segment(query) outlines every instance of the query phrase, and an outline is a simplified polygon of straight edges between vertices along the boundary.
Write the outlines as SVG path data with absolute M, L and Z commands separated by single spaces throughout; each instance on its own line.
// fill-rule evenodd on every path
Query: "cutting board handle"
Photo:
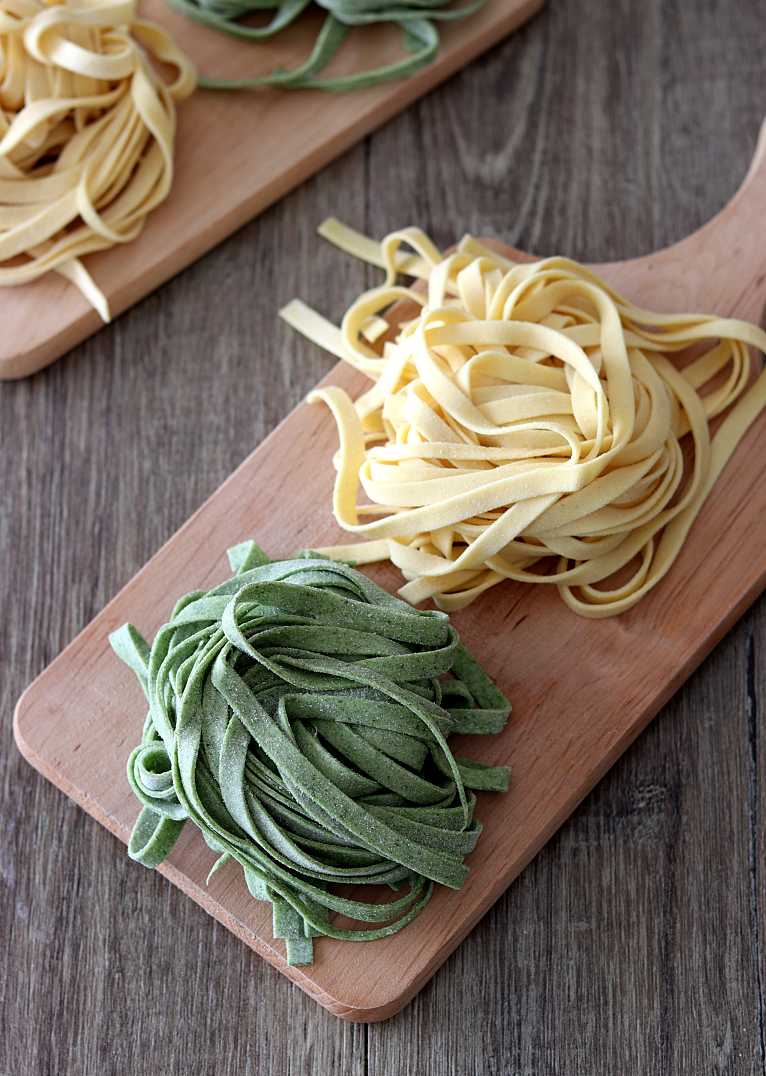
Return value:
M 677 243 L 644 257 L 594 266 L 613 286 L 644 307 L 662 312 L 686 311 L 702 312 L 760 322 L 766 297 L 766 121 L 763 122 L 750 167 L 740 188 L 728 204 L 702 228 Z

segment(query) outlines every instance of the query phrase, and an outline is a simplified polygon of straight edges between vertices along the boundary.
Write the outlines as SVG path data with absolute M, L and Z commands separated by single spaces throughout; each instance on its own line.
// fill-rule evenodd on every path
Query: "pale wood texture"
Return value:
M 434 62 L 408 79 L 392 81 L 351 94 L 306 90 L 288 92 L 263 88 L 226 93 L 200 89 L 179 106 L 174 185 L 169 197 L 150 217 L 137 241 L 85 258 L 85 265 L 107 298 L 114 318 L 374 129 L 507 35 L 537 10 L 544 0 L 490 0 L 469 19 L 442 23 L 441 46 Z M 54 273 L 22 288 L 0 289 L 0 378 L 19 378 L 41 369 L 101 327 L 100 317 L 72 285 Z M 320 12 L 308 13 L 268 43 L 243 42 L 183 17 L 161 0 L 141 0 L 140 17 L 162 23 L 205 76 L 242 80 L 298 66 L 309 54 L 324 19 Z M 328 77 L 365 70 L 393 62 L 403 57 L 401 30 L 391 24 L 351 29 L 325 73 Z
M 410 1004 L 393 1019 L 364 1029 L 329 1015 L 161 877 L 127 862 L 123 846 L 27 766 L 10 744 L 10 714 L 17 696 L 332 364 L 273 320 L 274 308 L 298 293 L 336 319 L 359 288 L 380 278 L 316 243 L 312 226 L 330 211 L 374 235 L 409 221 L 423 224 L 445 246 L 467 229 L 543 253 L 563 252 L 590 261 L 634 257 L 679 239 L 704 223 L 732 197 L 747 169 L 766 104 L 762 62 L 766 33 L 760 5 L 746 0 L 736 7 L 651 0 L 605 5 L 559 0 L 511 40 L 379 132 L 111 327 L 33 380 L 1 387 L 5 481 L 2 486 L 3 707 L 0 1003 L 0 1072 L 180 1072 L 431 1074 L 764 1072 L 761 986 L 763 977 L 764 765 L 760 707 L 764 686 L 764 599 L 759 600 Z

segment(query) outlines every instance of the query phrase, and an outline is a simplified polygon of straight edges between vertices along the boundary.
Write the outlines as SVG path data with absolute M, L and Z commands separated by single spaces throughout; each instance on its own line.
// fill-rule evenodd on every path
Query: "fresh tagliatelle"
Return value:
M 327 13 L 309 56 L 303 63 L 292 69 L 277 68 L 268 74 L 245 80 L 201 77 L 200 86 L 214 89 L 231 89 L 277 86 L 284 89 L 320 89 L 336 92 L 357 90 L 391 80 L 408 77 L 433 61 L 438 51 L 440 38 L 436 23 L 464 18 L 479 9 L 486 0 L 471 0 L 460 6 L 448 6 L 451 0 L 316 0 Z M 270 38 L 287 28 L 308 8 L 311 0 L 168 0 L 174 7 L 192 19 L 234 36 L 251 41 L 262 41 Z M 333 77 L 319 77 L 340 47 L 349 28 L 357 26 L 370 26 L 394 22 L 401 30 L 407 55 L 392 63 Z M 268 25 L 257 27 L 240 22 L 245 15 L 273 10 L 273 15 Z
M 340 436 L 333 510 L 341 527 L 367 541 L 322 551 L 364 564 L 389 558 L 409 580 L 398 593 L 414 605 L 431 597 L 441 610 L 458 610 L 504 579 L 555 585 L 567 606 L 585 617 L 602 618 L 631 608 L 666 575 L 706 497 L 747 428 L 766 404 L 766 374 L 750 386 L 750 346 L 766 352 L 766 333 L 746 322 L 703 315 L 663 315 L 637 308 L 582 265 L 561 257 L 517 264 L 467 237 L 445 258 L 419 229 L 398 230 L 378 245 L 331 220 L 321 231 L 340 247 L 387 269 L 387 283 L 362 295 L 346 313 L 340 331 L 298 301 L 281 312 L 290 323 L 376 381 L 355 403 L 337 386 L 313 391 L 308 400 L 325 402 L 334 413 Z M 380 314 L 401 298 L 413 304 L 413 315 L 379 353 L 370 346 L 390 328 Z M 395 284 L 399 272 L 428 281 L 425 295 Z M 681 368 L 670 356 L 700 344 L 708 349 Z M 709 421 L 737 400 L 711 440 Z M 694 459 L 685 467 L 682 440 L 688 436 Z M 370 503 L 357 504 L 360 483 Z
M 169 853 L 187 820 L 193 821 L 222 862 L 238 861 L 253 898 L 273 904 L 273 936 L 286 939 L 288 965 L 312 963 L 314 938 L 325 935 L 341 940 L 370 941 L 403 929 L 425 906 L 437 882 L 459 890 L 468 872 L 463 857 L 474 848 L 482 827 L 474 816 L 475 790 L 506 791 L 510 770 L 453 756 L 446 740 L 453 733 L 497 733 L 504 727 L 511 705 L 460 642 L 445 613 L 413 610 L 349 567 L 309 553 L 274 563 L 250 540 L 228 551 L 234 577 L 211 591 L 195 591 L 180 600 L 150 646 L 129 623 L 109 637 L 115 652 L 136 672 L 150 704 L 141 742 L 128 760 L 128 779 L 143 808 L 132 831 L 128 854 L 146 866 L 157 867 Z M 332 888 L 339 883 L 399 889 L 404 881 L 408 889 L 391 901 L 354 900 Z M 336 912 L 367 925 L 352 930 L 329 918 Z
M 79 260 L 84 255 L 133 240 L 142 229 L 148 213 L 163 201 L 171 188 L 176 124 L 175 102 L 191 94 L 197 81 L 194 67 L 161 27 L 136 19 L 136 0 L 73 0 L 43 4 L 37 0 L 0 0 L 0 287 L 27 284 L 53 269 L 75 284 L 106 322 L 110 316 L 107 300 Z M 149 56 L 176 69 L 176 79 L 167 84 L 153 66 Z

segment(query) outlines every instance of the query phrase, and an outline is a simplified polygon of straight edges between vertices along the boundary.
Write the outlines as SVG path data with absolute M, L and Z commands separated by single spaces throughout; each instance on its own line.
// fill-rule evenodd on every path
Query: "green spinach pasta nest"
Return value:
M 459 889 L 468 871 L 462 859 L 474 847 L 482 826 L 473 815 L 476 789 L 507 791 L 509 770 L 453 757 L 445 740 L 452 732 L 485 733 L 501 731 L 511 710 L 508 701 L 461 644 L 445 613 L 413 609 L 346 565 L 309 552 L 291 560 L 270 562 L 253 541 L 228 551 L 234 577 L 209 592 L 195 591 L 181 599 L 150 647 L 130 623 L 109 637 L 114 650 L 137 674 L 150 703 L 141 744 L 129 756 L 128 779 L 143 807 L 130 838 L 129 855 L 152 868 L 169 853 L 187 819 L 197 824 L 209 846 L 221 855 L 214 870 L 231 857 L 241 864 L 251 895 L 273 904 L 273 936 L 285 939 L 289 965 L 312 963 L 314 936 L 373 941 L 403 928 L 426 905 L 436 882 Z M 335 883 L 399 886 L 407 882 L 408 892 L 388 903 L 349 899 L 330 890 Z M 371 926 L 349 930 L 329 922 L 332 911 Z
M 277 86 L 283 88 L 317 88 L 335 92 L 357 90 L 386 81 L 408 77 L 434 60 L 441 40 L 435 22 L 464 18 L 479 9 L 486 0 L 471 0 L 460 6 L 448 6 L 451 0 L 317 0 L 318 6 L 327 12 L 309 57 L 297 67 L 289 70 L 277 68 L 269 74 L 244 80 L 201 77 L 198 82 L 202 88 L 233 89 L 263 86 Z M 310 0 L 169 0 L 173 7 L 194 20 L 234 36 L 256 42 L 271 38 L 295 21 L 310 6 Z M 336 77 L 318 77 L 336 53 L 349 27 L 391 22 L 402 30 L 406 56 L 389 64 Z M 238 22 L 244 15 L 273 10 L 273 16 L 266 26 L 256 27 Z

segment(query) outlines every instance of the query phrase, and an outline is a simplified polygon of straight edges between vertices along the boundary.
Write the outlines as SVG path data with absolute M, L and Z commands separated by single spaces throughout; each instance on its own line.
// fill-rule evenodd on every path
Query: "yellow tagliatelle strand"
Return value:
M 0 0 L 0 286 L 21 285 L 55 269 L 75 284 L 106 321 L 110 317 L 107 301 L 79 260 L 80 256 L 133 240 L 141 230 L 148 213 L 165 199 L 172 182 L 176 122 L 174 102 L 190 95 L 197 81 L 194 67 L 159 26 L 135 19 L 135 0 L 92 2 L 41 3 L 37 0 Z M 147 54 L 177 69 L 176 80 L 167 85 L 153 68 Z
M 315 390 L 308 400 L 323 400 L 333 412 L 340 433 L 333 511 L 342 528 L 371 541 L 323 550 L 362 563 L 390 558 L 409 580 L 398 593 L 414 605 L 430 597 L 443 610 L 457 610 L 503 579 L 556 585 L 567 606 L 586 617 L 606 617 L 633 607 L 668 571 L 706 497 L 748 426 L 766 404 L 766 374 L 742 396 L 750 377 L 749 345 L 766 352 L 765 332 L 742 321 L 697 315 L 661 315 L 636 308 L 585 267 L 562 257 L 517 265 L 468 237 L 445 259 L 416 228 L 388 235 L 373 260 L 387 268 L 387 284 L 362 295 L 346 313 L 340 331 L 297 302 L 282 312 L 287 320 L 377 382 L 354 403 L 339 387 Z M 381 356 L 369 344 L 381 335 L 381 313 L 405 294 L 421 307 L 417 317 L 401 325 L 395 342 L 385 342 Z M 322 232 L 346 250 L 370 255 L 369 241 L 330 221 Z M 427 295 L 409 292 L 393 283 L 403 267 L 428 281 Z M 667 357 L 699 342 L 709 342 L 709 349 L 681 370 Z M 741 396 L 711 441 L 708 423 Z M 688 433 L 693 447 L 693 463 L 685 467 L 680 441 Z M 629 579 L 597 587 L 628 567 Z M 360 482 L 370 503 L 357 505 Z M 404 261 L 402 243 L 416 250 Z

